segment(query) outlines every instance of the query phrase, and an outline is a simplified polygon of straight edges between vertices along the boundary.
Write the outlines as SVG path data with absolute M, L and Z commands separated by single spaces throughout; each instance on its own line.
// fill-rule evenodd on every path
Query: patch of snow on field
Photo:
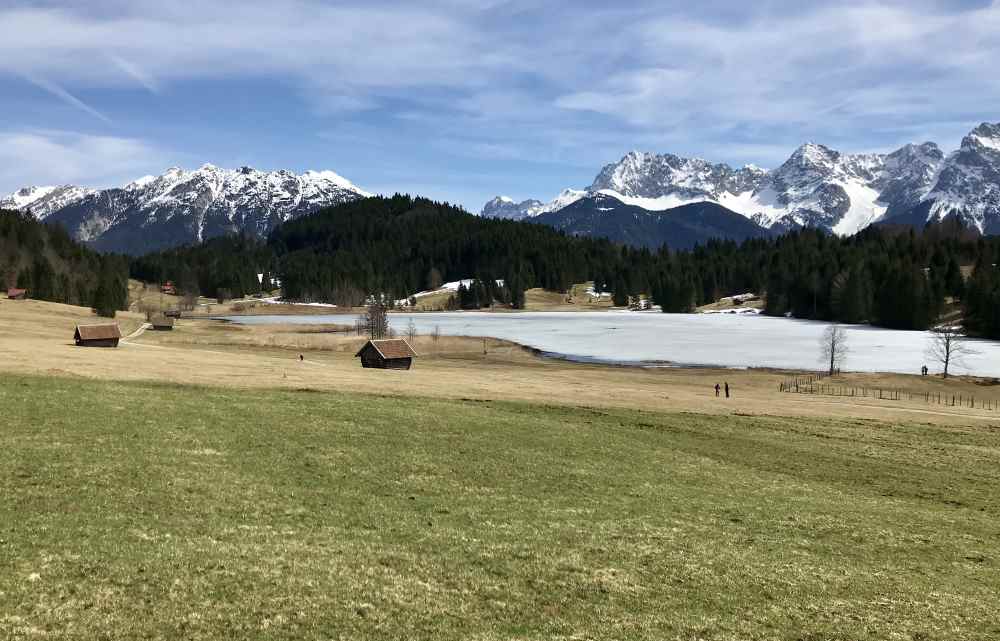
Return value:
M 255 299 L 248 299 L 252 302 L 260 302 L 264 304 L 285 305 L 292 305 L 312 307 L 331 308 L 337 308 L 337 304 L 333 304 L 314 302 L 301 302 L 287 301 L 277 297 L 265 297 L 267 298 Z M 233 301 L 237 303 L 241 301 Z
M 732 314 L 755 315 L 762 313 L 762 310 L 757 308 L 734 308 L 728 309 L 706 310 L 699 313 L 703 314 Z
M 461 279 L 463 280 L 451 281 L 443 284 L 440 288 L 433 290 L 425 290 L 416 293 L 407 298 L 395 300 L 396 306 L 406 307 L 409 306 L 409 298 L 420 298 L 436 294 L 445 293 L 454 293 L 458 291 L 460 285 L 466 288 L 470 287 L 475 279 Z M 496 279 L 496 284 L 502 287 L 504 284 L 504 279 Z

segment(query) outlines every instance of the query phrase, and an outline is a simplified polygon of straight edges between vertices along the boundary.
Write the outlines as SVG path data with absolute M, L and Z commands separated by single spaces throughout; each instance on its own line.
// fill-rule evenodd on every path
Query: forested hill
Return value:
M 41 223 L 29 213 L 0 210 L 0 286 L 5 292 L 10 286 L 25 289 L 29 298 L 92 307 L 100 313 L 111 316 L 115 310 L 125 309 L 127 303 L 128 259 L 122 256 L 100 254 L 73 240 L 65 229 L 57 225 Z
M 421 198 L 397 195 L 393 197 L 373 197 L 334 207 L 285 223 L 274 230 L 265 244 L 249 238 L 216 239 L 205 244 L 148 255 L 133 261 L 133 276 L 149 280 L 173 279 L 181 283 L 196 281 L 201 292 L 212 296 L 222 287 L 238 295 L 256 288 L 256 272 L 277 272 L 287 298 L 332 302 L 343 305 L 357 305 L 372 293 L 384 293 L 395 300 L 451 280 L 478 278 L 485 282 L 503 279 L 514 292 L 534 287 L 561 290 L 592 277 L 596 266 L 613 271 L 633 250 L 622 249 L 606 240 L 569 237 L 547 226 L 476 217 L 459 208 Z
M 478 218 L 450 205 L 404 196 L 363 199 L 288 222 L 274 230 L 266 243 L 246 238 L 215 239 L 204 244 L 146 256 L 132 261 L 132 276 L 151 281 L 173 279 L 186 289 L 213 296 L 223 288 L 238 296 L 256 289 L 256 273 L 263 271 L 281 278 L 286 298 L 353 305 L 376 293 L 399 299 L 442 282 L 474 277 L 488 283 L 501 278 L 508 284 L 508 301 L 518 306 L 525 288 L 538 287 L 563 291 L 572 283 L 592 280 L 623 305 L 630 295 L 649 294 L 667 312 L 685 312 L 723 296 L 747 292 L 765 293 L 768 314 L 823 320 L 868 323 L 903 329 L 924 329 L 936 323 L 949 305 L 963 308 L 966 327 L 977 334 L 1000 338 L 1000 238 L 981 238 L 952 221 L 918 230 L 873 227 L 845 239 L 815 230 L 801 230 L 776 238 L 754 238 L 741 242 L 713 240 L 686 251 L 636 249 L 597 239 L 568 236 L 542 224 Z M 971 275 L 964 279 L 961 267 L 972 267 Z

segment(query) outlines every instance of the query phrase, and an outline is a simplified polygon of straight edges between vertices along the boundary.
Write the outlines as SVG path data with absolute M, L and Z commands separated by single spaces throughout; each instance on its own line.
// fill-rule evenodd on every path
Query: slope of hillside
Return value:
M 687 249 L 714 239 L 743 241 L 748 238 L 769 236 L 771 232 L 752 221 L 713 202 L 701 202 L 684 205 L 663 211 L 651 211 L 624 202 L 607 194 L 599 193 L 581 199 L 557 211 L 543 214 L 531 219 L 535 222 L 548 225 L 572 235 L 600 237 L 637 247 L 657 248 L 664 245 L 674 249 Z

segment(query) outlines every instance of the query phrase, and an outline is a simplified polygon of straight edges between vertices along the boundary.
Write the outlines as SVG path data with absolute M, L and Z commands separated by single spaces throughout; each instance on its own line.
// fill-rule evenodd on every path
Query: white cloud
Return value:
M 556 99 L 560 107 L 610 114 L 639 126 L 696 126 L 712 122 L 786 128 L 855 129 L 859 138 L 880 122 L 885 126 L 927 118 L 969 106 L 972 95 L 982 98 L 983 78 L 996 76 L 989 70 L 996 58 L 983 53 L 1000 51 L 1000 6 L 995 4 L 975 11 L 943 14 L 918 6 L 885 6 L 873 4 L 831 7 L 786 14 L 760 14 L 736 23 L 720 24 L 672 17 L 648 20 L 632 29 L 631 36 L 637 44 L 636 64 L 582 90 L 572 90 Z M 995 80 L 989 94 L 1000 99 Z
M 40 130 L 36 131 L 8 132 L 0 131 L 0 193 L 9 193 L 23 186 L 51 184 L 78 184 L 88 186 L 117 186 L 146 173 L 158 173 L 167 166 L 165 154 L 140 140 L 107 136 L 99 136 L 63 131 Z
M 698 3 L 637 0 L 626 3 L 564 3 L 533 0 L 429 0 L 421 3 L 300 0 L 220 0 L 191 7 L 161 0 L 96 0 L 37 8 L 23 0 L 0 11 L 0 73 L 42 79 L 53 95 L 99 118 L 103 104 L 78 101 L 102 88 L 141 87 L 169 101 L 172 87 L 189 80 L 251 78 L 265 80 L 314 107 L 314 115 L 341 124 L 364 112 L 370 140 L 387 140 L 388 152 L 405 146 L 473 160 L 524 161 L 592 171 L 632 148 L 704 156 L 712 160 L 773 166 L 806 138 L 848 150 L 887 148 L 919 137 L 936 139 L 947 148 L 975 121 L 997 119 L 1000 78 L 993 67 L 1000 56 L 1000 2 L 973 10 L 946 9 L 932 0 L 848 0 L 837 4 L 782 0 L 754 3 L 707 0 Z M 476 166 L 456 170 L 456 183 Z M 191 153 L 214 157 L 214 150 L 191 149 Z M 412 158 L 396 158 L 402 166 L 413 167 Z M 143 123 L 155 137 L 157 123 Z M 116 102 L 113 114 L 129 113 Z

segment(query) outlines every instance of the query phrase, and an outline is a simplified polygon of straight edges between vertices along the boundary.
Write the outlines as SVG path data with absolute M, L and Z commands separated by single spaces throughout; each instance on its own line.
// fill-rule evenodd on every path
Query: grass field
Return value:
M 551 639 L 995 639 L 1000 637 L 1000 433 L 995 426 L 951 427 L 836 419 L 816 420 L 572 408 L 538 404 L 127 383 L 6 374 L 0 387 L 5 422 L 0 434 L 0 633 L 3 638 L 159 639 Z

